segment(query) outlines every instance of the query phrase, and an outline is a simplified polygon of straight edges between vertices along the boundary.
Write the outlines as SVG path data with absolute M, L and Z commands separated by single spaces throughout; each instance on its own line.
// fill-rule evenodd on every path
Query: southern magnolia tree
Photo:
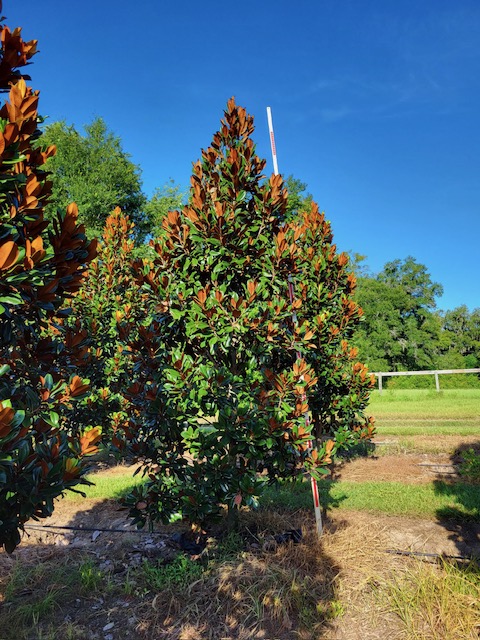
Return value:
M 115 434 L 119 424 L 125 420 L 130 409 L 123 391 L 130 383 L 133 373 L 133 361 L 130 347 L 124 344 L 122 325 L 128 323 L 135 326 L 148 321 L 149 314 L 144 302 L 146 296 L 136 284 L 133 256 L 135 252 L 134 225 L 118 207 L 107 218 L 102 238 L 99 244 L 97 258 L 90 263 L 80 290 L 72 301 L 72 313 L 68 323 L 70 327 L 78 327 L 88 339 L 88 353 L 83 371 L 90 381 L 91 389 L 89 394 L 76 408 L 75 417 L 77 429 L 81 430 L 83 425 L 101 427 L 102 439 L 106 444 L 116 444 Z
M 8 93 L 8 99 L 0 110 L 0 482 L 0 546 L 11 552 L 19 542 L 24 523 L 31 518 L 46 517 L 52 513 L 54 499 L 67 489 L 86 481 L 81 478 L 85 470 L 84 456 L 95 449 L 94 443 L 98 436 L 96 430 L 71 438 L 65 431 L 65 419 L 74 401 L 84 395 L 88 387 L 74 371 L 83 356 L 83 336 L 51 323 L 67 299 L 78 290 L 86 263 L 95 255 L 95 245 L 87 243 L 82 226 L 78 226 L 76 205 L 70 205 L 65 212 L 56 216 L 47 235 L 48 223 L 44 220 L 43 209 L 51 193 L 51 186 L 42 167 L 55 150 L 52 146 L 43 151 L 32 143 L 39 136 L 37 111 L 38 93 L 28 87 L 17 68 L 26 65 L 36 50 L 36 41 L 23 42 L 19 28 L 13 31 L 1 26 L 0 90 Z
M 190 203 L 180 211 L 170 211 L 164 218 L 153 264 L 144 260 L 140 282 L 155 307 L 155 317 L 131 344 L 137 356 L 137 379 L 127 392 L 138 413 L 123 427 L 133 453 L 142 460 L 148 480 L 145 486 L 134 491 L 125 501 L 138 524 L 159 519 L 167 521 L 176 511 L 198 525 L 219 514 L 223 504 L 232 512 L 241 505 L 252 505 L 265 482 L 294 475 L 305 468 L 316 477 L 322 476 L 335 451 L 373 433 L 373 423 L 363 415 L 372 381 L 347 341 L 362 312 L 352 298 L 356 279 L 347 271 L 348 256 L 337 253 L 328 222 L 315 204 L 298 218 L 287 222 L 288 194 L 279 175 L 265 181 L 262 172 L 266 162 L 257 157 L 252 139 L 253 119 L 230 100 L 220 130 L 193 169 Z M 289 294 L 289 281 L 295 287 L 292 298 Z M 127 322 L 122 329 L 127 337 Z

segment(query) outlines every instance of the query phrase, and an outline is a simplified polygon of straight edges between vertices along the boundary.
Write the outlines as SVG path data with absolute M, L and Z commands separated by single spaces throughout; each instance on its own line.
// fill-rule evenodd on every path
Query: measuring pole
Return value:
M 323 532 L 322 518 L 319 497 L 318 484 L 316 479 L 311 476 L 311 485 L 314 505 L 316 524 L 317 533 L 320 538 Z M 267 106 L 267 115 L 271 147 L 274 171 L 275 176 L 279 174 L 278 165 L 272 118 L 271 108 Z M 294 297 L 294 282 L 290 273 L 288 280 L 288 289 L 290 302 L 293 303 Z M 304 417 L 306 425 L 310 426 L 310 418 L 307 410 Z M 297 322 L 297 316 L 294 310 L 292 318 L 295 325 Z M 313 448 L 313 443 L 309 439 L 308 444 L 309 449 Z M 297 359 L 301 358 L 300 352 L 297 352 Z

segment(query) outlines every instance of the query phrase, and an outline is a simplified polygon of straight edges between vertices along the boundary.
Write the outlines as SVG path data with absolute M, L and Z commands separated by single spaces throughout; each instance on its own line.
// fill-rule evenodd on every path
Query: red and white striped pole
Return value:
M 319 537 L 323 534 L 323 525 L 320 505 L 318 485 L 317 480 L 311 476 L 311 485 L 314 505 L 316 524 L 317 533 Z M 275 176 L 279 174 L 278 165 L 272 118 L 271 108 L 267 106 L 267 115 L 271 147 L 274 171 Z M 288 286 L 290 302 L 292 303 L 294 299 L 294 286 L 291 274 L 289 277 Z M 307 410 L 305 414 L 305 422 L 307 426 L 310 424 L 310 418 Z M 297 317 L 295 312 L 293 312 L 293 322 L 297 324 Z M 312 449 L 312 442 L 311 439 L 308 443 L 308 447 Z M 301 355 L 298 351 L 297 354 L 297 358 L 300 359 Z
M 275 141 L 274 136 L 272 116 L 270 107 L 267 107 L 267 115 L 269 131 L 271 147 L 273 163 L 274 170 L 274 174 L 279 175 Z

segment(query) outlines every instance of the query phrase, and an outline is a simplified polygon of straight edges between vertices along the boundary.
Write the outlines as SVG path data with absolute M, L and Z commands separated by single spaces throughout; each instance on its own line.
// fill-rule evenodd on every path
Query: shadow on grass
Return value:
M 363 440 L 358 442 L 346 450 L 342 450 L 338 453 L 337 462 L 340 465 L 345 462 L 349 462 L 359 458 L 375 457 L 376 445 L 375 443 L 367 440 Z
M 464 464 L 465 459 L 469 457 L 469 453 L 473 451 L 474 459 L 477 455 L 480 463 L 480 440 L 479 442 L 466 444 L 458 448 L 451 457 L 452 464 L 459 470 L 461 475 L 452 479 L 447 479 L 443 476 L 439 476 L 434 482 L 435 492 L 440 495 L 452 497 L 452 504 L 436 511 L 439 522 L 449 531 L 449 537 L 455 544 L 460 554 L 480 558 L 480 482 L 469 482 L 473 478 L 469 473 L 472 467 Z M 475 472 L 475 460 L 472 466 Z
M 313 498 L 311 485 L 308 479 L 291 482 L 285 482 L 276 484 L 271 486 L 266 489 L 261 499 L 260 504 L 260 509 L 280 509 L 290 511 L 301 510 L 313 510 Z M 334 498 L 331 493 L 331 489 L 336 484 L 336 479 L 326 478 L 317 482 L 319 493 L 320 503 L 324 516 L 332 509 L 340 506 L 341 502 L 347 498 L 346 494 Z

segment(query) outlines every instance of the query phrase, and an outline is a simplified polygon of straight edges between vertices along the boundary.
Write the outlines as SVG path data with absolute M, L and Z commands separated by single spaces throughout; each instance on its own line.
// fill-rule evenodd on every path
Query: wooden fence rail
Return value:
M 471 369 L 438 370 L 407 371 L 389 372 L 372 372 L 378 378 L 379 392 L 382 393 L 382 381 L 384 377 L 418 375 L 435 375 L 436 392 L 440 392 L 439 375 L 444 374 L 457 374 L 480 373 L 480 368 L 475 368 Z

